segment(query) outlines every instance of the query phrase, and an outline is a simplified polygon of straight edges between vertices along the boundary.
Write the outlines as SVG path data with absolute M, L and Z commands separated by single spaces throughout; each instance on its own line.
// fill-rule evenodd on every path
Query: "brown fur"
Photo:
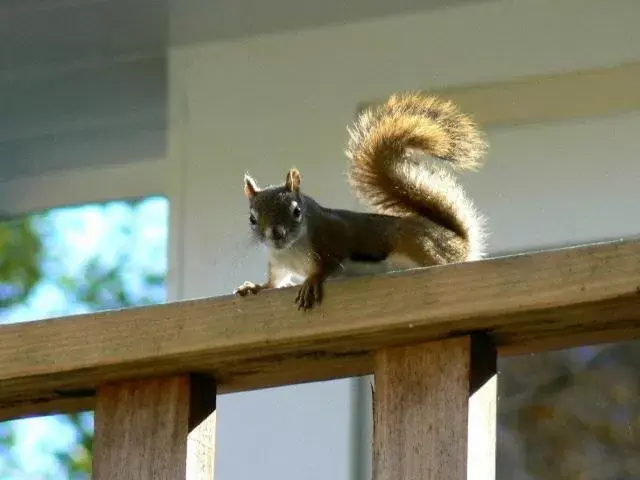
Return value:
M 391 96 L 383 105 L 363 112 L 351 128 L 346 153 L 350 160 L 349 181 L 358 197 L 373 206 L 379 213 L 403 217 L 416 215 L 428 221 L 419 226 L 413 221 L 403 228 L 419 238 L 433 235 L 433 228 L 445 228 L 460 238 L 439 242 L 452 235 L 441 233 L 433 245 L 454 249 L 453 255 L 442 252 L 443 259 L 448 258 L 463 260 L 470 256 L 481 256 L 483 247 L 482 219 L 462 189 L 450 173 L 437 166 L 430 166 L 423 162 L 416 153 L 423 153 L 444 161 L 453 169 L 476 169 L 486 151 L 487 143 L 471 118 L 463 113 L 451 102 L 415 93 L 403 93 Z M 417 251 L 412 256 L 421 256 Z M 399 240 L 403 245 L 407 240 Z

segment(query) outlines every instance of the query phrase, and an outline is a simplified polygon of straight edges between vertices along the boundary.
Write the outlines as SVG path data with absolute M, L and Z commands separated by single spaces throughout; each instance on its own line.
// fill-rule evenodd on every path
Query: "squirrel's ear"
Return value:
M 246 197 L 250 199 L 254 197 L 259 190 L 258 186 L 254 179 L 248 174 L 244 174 L 244 192 Z
M 299 191 L 301 179 L 300 174 L 298 170 L 293 167 L 287 174 L 285 183 L 285 187 L 289 190 L 296 193 Z

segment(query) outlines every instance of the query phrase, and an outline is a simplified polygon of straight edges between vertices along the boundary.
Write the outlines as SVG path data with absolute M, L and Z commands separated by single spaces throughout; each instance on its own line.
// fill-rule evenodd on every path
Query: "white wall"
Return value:
M 227 294 L 240 282 L 265 276 L 265 257 L 247 243 L 247 210 L 241 188 L 242 175 L 247 169 L 262 183 L 280 182 L 291 164 L 301 168 L 303 189 L 329 206 L 356 207 L 343 179 L 345 127 L 359 101 L 382 97 L 395 90 L 501 80 L 519 75 L 554 72 L 608 65 L 640 59 L 639 4 L 636 0 L 504 0 L 419 14 L 229 42 L 175 47 L 170 54 L 169 84 L 171 132 L 169 150 L 174 169 L 172 205 L 174 213 L 173 273 L 180 276 L 183 298 Z M 640 171 L 635 160 L 635 133 L 640 125 L 638 114 L 557 125 L 538 125 L 490 132 L 493 145 L 486 170 L 464 179 L 491 221 L 493 251 L 636 233 L 632 209 L 639 199 L 636 186 Z M 355 382 L 348 380 L 223 396 L 219 400 L 216 480 L 273 479 L 346 480 L 356 466 L 349 463 L 355 438 L 361 433 L 355 426 Z
M 492 251 L 537 249 L 566 243 L 573 244 L 640 235 L 640 219 L 636 213 L 640 202 L 640 163 L 638 159 L 638 133 L 640 129 L 640 111 L 603 117 L 489 130 L 492 149 L 490 161 L 484 169 L 465 179 L 469 190 L 484 210 L 490 215 L 491 247 Z

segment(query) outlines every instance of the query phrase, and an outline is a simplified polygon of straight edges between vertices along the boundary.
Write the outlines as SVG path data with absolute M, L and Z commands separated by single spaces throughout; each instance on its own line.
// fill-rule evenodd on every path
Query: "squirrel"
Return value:
M 295 168 L 289 169 L 283 184 L 261 188 L 247 172 L 244 177 L 244 192 L 249 204 L 249 223 L 254 237 L 269 250 L 268 277 L 265 283 L 245 282 L 233 292 L 237 295 L 256 294 L 262 290 L 293 285 L 290 278 L 299 277 L 302 281 L 294 301 L 299 309 L 308 310 L 322 302 L 324 281 L 328 278 L 403 268 L 422 267 L 481 259 L 484 255 L 484 219 L 462 188 L 443 165 L 448 164 L 453 168 L 475 170 L 487 150 L 488 142 L 471 117 L 461 112 L 455 104 L 436 97 L 413 92 L 400 92 L 392 95 L 380 106 L 363 111 L 347 130 L 349 135 L 345 153 L 349 161 L 348 180 L 357 197 L 376 209 L 376 213 L 326 208 L 301 191 L 301 173 Z M 427 166 L 425 154 L 444 163 Z

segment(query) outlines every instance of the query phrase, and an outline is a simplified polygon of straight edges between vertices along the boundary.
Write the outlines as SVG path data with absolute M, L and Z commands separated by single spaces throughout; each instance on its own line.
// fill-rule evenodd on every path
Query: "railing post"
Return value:
M 497 385 L 496 372 L 496 352 L 485 337 L 466 336 L 405 347 L 396 347 L 381 350 L 375 353 L 374 368 L 375 373 L 373 475 L 373 480 L 495 480 L 496 406 Z
M 213 379 L 196 375 L 179 375 L 105 385 L 98 389 L 95 417 L 95 428 L 93 462 L 93 479 L 98 480 L 213 480 L 216 388 Z

